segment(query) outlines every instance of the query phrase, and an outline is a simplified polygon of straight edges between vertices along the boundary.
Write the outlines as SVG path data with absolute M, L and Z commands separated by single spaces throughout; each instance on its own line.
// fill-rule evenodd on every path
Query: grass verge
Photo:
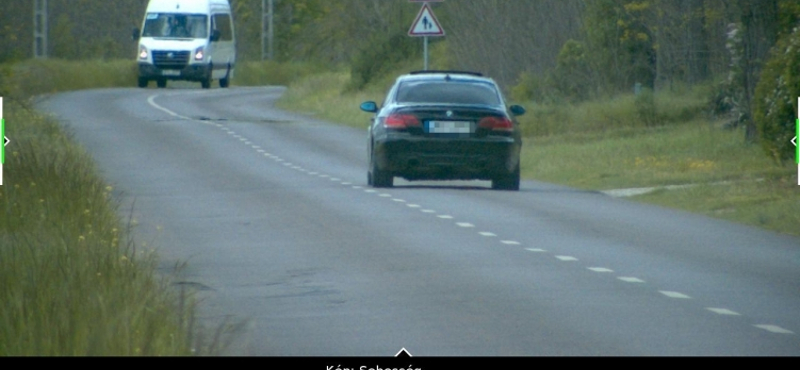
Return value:
M 800 235 L 800 215 L 796 211 L 800 196 L 797 190 L 794 166 L 776 164 L 766 157 L 759 146 L 745 144 L 742 131 L 726 131 L 704 116 L 708 87 L 700 86 L 692 89 L 684 88 L 649 95 L 645 101 L 631 94 L 578 104 L 542 105 L 531 102 L 521 102 L 529 111 L 520 121 L 525 135 L 522 162 L 523 177 L 586 189 L 599 190 L 684 184 L 709 184 L 726 181 L 726 185 L 720 185 L 665 191 L 633 198 L 640 201 L 691 211 L 789 234 Z M 357 106 L 366 99 L 380 102 L 395 76 L 414 69 L 416 60 L 398 69 L 392 74 L 371 83 L 361 91 L 349 92 L 345 89 L 350 79 L 348 72 L 329 72 L 308 76 L 290 84 L 289 89 L 277 104 L 281 108 L 312 114 L 321 118 L 353 127 L 367 128 L 369 115 L 360 111 Z
M 100 179 L 90 156 L 65 133 L 57 123 L 36 113 L 29 102 L 31 95 L 84 88 L 120 86 L 132 86 L 135 76 L 129 61 L 70 62 L 51 60 L 25 62 L 13 65 L 0 65 L 0 96 L 4 97 L 4 118 L 12 129 L 5 132 L 13 141 L 7 148 L 3 184 L 0 191 L 0 305 L 0 356 L 51 355 L 183 355 L 212 353 L 219 343 L 198 343 L 193 294 L 171 288 L 169 278 L 156 274 L 157 254 L 132 240 L 130 227 L 121 223 L 116 203 L 110 195 L 112 188 Z

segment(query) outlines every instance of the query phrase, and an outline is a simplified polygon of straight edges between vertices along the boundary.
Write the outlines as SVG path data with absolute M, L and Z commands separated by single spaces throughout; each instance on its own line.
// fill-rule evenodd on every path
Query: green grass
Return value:
M 116 203 L 111 195 L 112 188 L 100 178 L 90 156 L 55 122 L 35 112 L 29 101 L 31 95 L 82 88 L 132 86 L 134 79 L 127 61 L 94 61 L 72 62 L 51 60 L 25 62 L 13 65 L 0 65 L 0 93 L 4 98 L 4 117 L 10 129 L 5 132 L 12 140 L 6 151 L 3 185 L 0 189 L 0 306 L 0 356 L 35 355 L 183 355 L 215 353 L 221 341 L 200 342 L 202 331 L 194 322 L 194 299 L 192 293 L 170 288 L 170 277 L 156 274 L 158 259 L 151 246 L 134 243 L 129 225 L 121 222 Z
M 136 62 L 128 60 L 107 60 L 79 61 L 48 59 L 46 60 L 30 60 L 0 67 L 0 74 L 5 74 L 4 78 L 0 76 L 0 92 L 5 93 L 6 97 L 10 96 L 22 99 L 35 95 L 58 92 L 94 88 L 117 87 L 130 87 L 135 86 L 137 75 Z
M 232 81 L 233 85 L 246 86 L 277 85 L 287 85 L 303 77 L 324 71 L 324 67 L 314 63 L 299 62 L 291 63 L 282 63 L 270 61 L 252 61 L 237 63 L 236 70 Z
M 526 140 L 522 152 L 522 175 L 526 178 L 594 190 L 686 184 L 707 184 L 726 181 L 731 184 L 659 192 L 633 198 L 642 201 L 692 211 L 789 234 L 800 235 L 797 209 L 800 193 L 795 189 L 794 166 L 776 164 L 767 157 L 758 145 L 744 144 L 744 132 L 724 130 L 705 116 L 708 85 L 692 88 L 680 87 L 650 95 L 652 100 L 630 94 L 576 104 L 543 105 L 532 102 L 518 102 L 527 108 L 528 114 L 519 118 Z M 295 81 L 278 103 L 278 107 L 311 114 L 338 123 L 360 128 L 367 128 L 369 114 L 360 111 L 357 105 L 366 100 L 381 101 L 396 76 L 413 69 L 420 61 L 410 61 L 390 74 L 368 85 L 362 91 L 348 92 L 343 88 L 349 83 L 349 73 L 341 71 L 312 75 Z

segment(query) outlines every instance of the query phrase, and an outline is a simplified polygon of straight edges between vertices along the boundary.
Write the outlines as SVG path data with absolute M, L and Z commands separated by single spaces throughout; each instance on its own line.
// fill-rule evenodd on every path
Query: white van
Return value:
M 183 80 L 200 82 L 203 88 L 210 88 L 212 80 L 219 80 L 220 87 L 227 87 L 233 75 L 236 60 L 234 27 L 229 0 L 150 0 L 144 17 L 141 32 L 135 28 L 133 36 L 139 43 L 137 59 L 138 63 L 138 87 L 147 87 L 149 81 L 155 80 L 159 88 L 165 88 L 168 80 Z

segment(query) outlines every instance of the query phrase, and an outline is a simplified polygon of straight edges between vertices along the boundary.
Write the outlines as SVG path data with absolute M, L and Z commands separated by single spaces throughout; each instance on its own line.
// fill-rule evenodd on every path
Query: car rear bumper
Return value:
M 379 169 L 410 180 L 430 179 L 435 180 L 475 179 L 489 180 L 499 175 L 506 175 L 512 173 L 519 163 L 520 143 L 511 137 L 462 138 L 458 140 L 408 136 L 393 137 L 388 135 L 385 139 L 376 141 L 373 148 L 376 164 Z

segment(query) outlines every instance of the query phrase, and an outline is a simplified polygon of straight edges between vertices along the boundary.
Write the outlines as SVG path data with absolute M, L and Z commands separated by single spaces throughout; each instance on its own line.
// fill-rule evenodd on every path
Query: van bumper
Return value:
M 165 69 L 159 68 L 154 65 L 147 63 L 138 63 L 139 79 L 156 80 L 162 79 L 173 80 L 202 81 L 210 79 L 212 70 L 209 64 L 190 64 L 181 69 Z

